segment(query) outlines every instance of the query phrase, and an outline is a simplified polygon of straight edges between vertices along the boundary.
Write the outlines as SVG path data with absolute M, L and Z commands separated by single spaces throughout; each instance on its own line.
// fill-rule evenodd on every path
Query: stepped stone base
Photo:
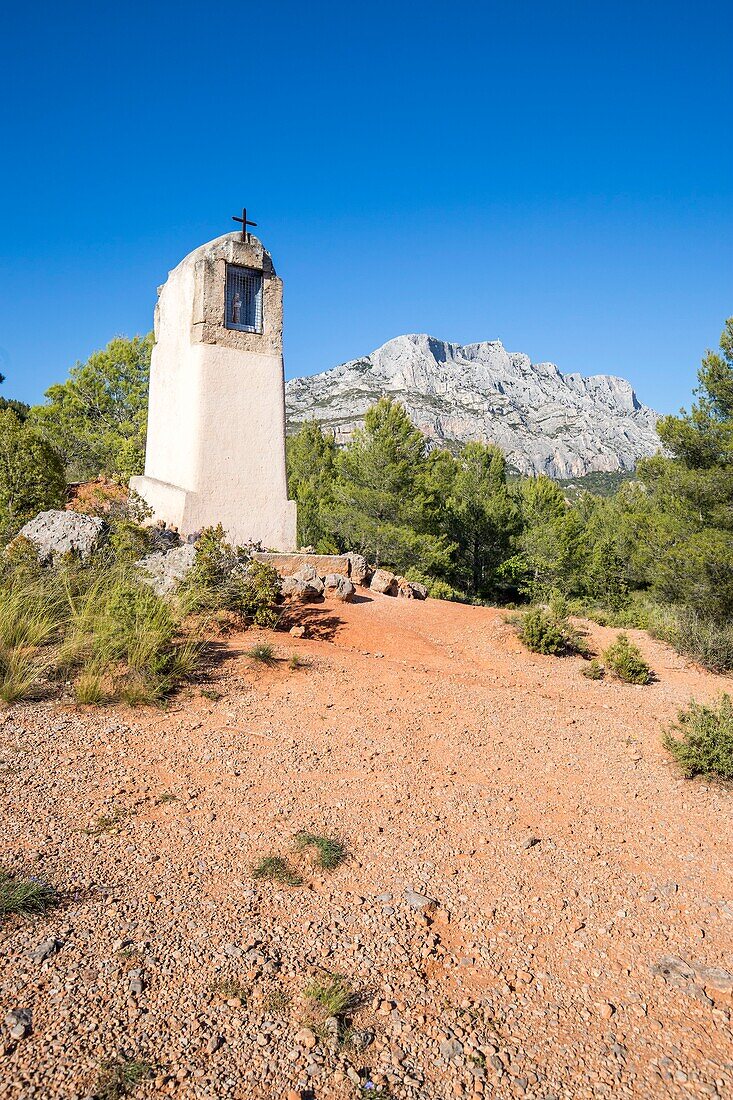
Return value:
M 349 555 L 322 555 L 306 553 L 291 553 L 259 552 L 252 555 L 253 559 L 272 566 L 283 577 L 291 576 L 307 565 L 311 566 L 319 578 L 334 574 L 346 577 L 350 577 L 351 561 Z

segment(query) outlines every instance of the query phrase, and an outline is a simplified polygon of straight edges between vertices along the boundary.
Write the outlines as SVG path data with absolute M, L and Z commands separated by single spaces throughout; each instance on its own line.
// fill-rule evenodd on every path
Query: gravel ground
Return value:
M 689 667 L 668 648 L 632 631 L 659 678 L 647 688 L 582 678 L 580 660 L 527 654 L 497 610 L 372 597 L 351 605 L 310 607 L 299 613 L 311 637 L 255 631 L 229 638 L 208 681 L 185 690 L 164 711 L 74 707 L 66 702 L 16 706 L 0 715 L 1 866 L 55 885 L 62 903 L 41 917 L 8 917 L 0 929 L 0 1098 L 90 1098 L 100 1093 L 99 1067 L 109 1062 L 145 1063 L 150 1073 L 128 1095 L 205 1098 L 496 1097 L 727 1097 L 733 1093 L 731 791 L 681 779 L 660 745 L 661 730 L 690 698 L 712 699 L 731 682 Z M 347 862 L 328 874 L 292 847 L 299 829 L 340 837 L 349 850 Z M 323 974 L 345 975 L 356 996 L 338 1027 L 305 991 Z M 305 881 L 298 887 L 253 880 L 252 864 L 270 853 L 285 856 Z M 273 669 L 254 664 L 243 652 L 258 640 L 272 641 L 281 659 Z M 602 647 L 615 632 L 591 627 L 591 641 Z M 308 667 L 290 668 L 286 658 L 297 650 Z

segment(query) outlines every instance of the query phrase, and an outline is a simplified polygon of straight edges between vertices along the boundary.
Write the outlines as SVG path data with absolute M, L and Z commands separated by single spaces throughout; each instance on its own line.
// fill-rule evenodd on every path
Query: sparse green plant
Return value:
M 98 836 L 104 833 L 115 831 L 123 824 L 129 815 L 129 812 L 122 808 L 116 806 L 111 813 L 99 815 L 93 824 L 86 827 L 83 831 L 90 836 Z
M 132 945 L 120 949 L 116 955 L 126 971 L 140 967 L 143 961 L 142 956 L 138 948 Z
M 85 669 L 76 679 L 73 686 L 74 695 L 77 702 L 84 705 L 98 705 L 104 702 L 105 698 L 104 682 L 103 677 L 92 669 Z
M 733 701 L 728 694 L 724 694 L 716 705 L 705 705 L 692 701 L 689 707 L 679 712 L 677 724 L 664 734 L 663 742 L 665 747 L 673 756 L 687 778 L 702 775 L 733 781 Z
M 28 877 L 21 877 L 0 869 L 0 920 L 11 914 L 27 914 L 42 913 L 57 903 L 57 894 L 52 887 L 36 879 Z
M 631 641 L 626 634 L 620 633 L 616 639 L 603 653 L 603 658 L 606 666 L 612 673 L 625 682 L 637 685 L 644 685 L 649 683 L 651 679 L 651 670 L 638 647 Z
M 7 704 L 12 704 L 28 697 L 32 691 L 43 670 L 43 663 L 33 654 L 18 648 L 6 650 L 0 650 L 0 699 Z
M 217 702 L 223 698 L 223 693 L 215 689 L 201 688 L 201 696 L 212 702 Z
M 106 1062 L 101 1065 L 95 1087 L 95 1100 L 120 1100 L 130 1094 L 135 1087 L 142 1082 L 152 1077 L 154 1071 L 152 1065 L 142 1060 L 123 1059 Z
M 276 664 L 276 658 L 274 648 L 270 643 L 263 642 L 256 644 L 247 651 L 245 655 L 254 661 L 270 666 Z
M 251 989 L 235 978 L 220 977 L 213 982 L 211 991 L 226 1000 L 238 999 L 246 1003 Z
M 178 801 L 178 796 L 171 792 L 162 792 L 156 797 L 155 801 L 156 805 L 172 803 Z
M 345 846 L 337 839 L 304 831 L 296 833 L 295 842 L 297 849 L 301 851 L 310 848 L 315 849 L 318 865 L 325 870 L 333 870 L 346 860 L 347 852 Z
M 271 855 L 262 858 L 252 869 L 252 877 L 258 880 L 266 880 L 289 886 L 297 886 L 302 885 L 302 878 L 292 869 L 284 858 L 276 855 Z
M 305 996 L 320 1006 L 324 1011 L 326 1016 L 340 1018 L 356 1007 L 357 999 L 354 989 L 344 976 L 335 974 L 329 974 L 313 980 L 305 989 Z
M 153 705 L 159 703 L 165 694 L 164 683 L 146 678 L 145 675 L 135 672 L 130 672 L 118 682 L 118 689 L 120 697 L 127 705 L 132 707 L 136 706 Z
M 291 1002 L 291 998 L 287 991 L 280 986 L 277 986 L 265 995 L 263 1003 L 263 1008 L 265 1012 L 271 1015 L 280 1015 L 286 1012 L 289 1007 Z
M 57 595 L 55 599 L 53 594 L 39 591 L 38 583 L 23 583 L 22 581 L 0 588 L 0 642 L 7 650 L 35 648 L 44 645 L 52 639 L 58 631 L 62 623 L 61 602 Z
M 309 667 L 310 663 L 307 658 L 304 658 L 297 653 L 292 653 L 288 660 L 288 668 L 293 671 Z
M 588 679 L 597 681 L 603 679 L 604 675 L 604 667 L 598 660 L 594 658 L 580 668 L 581 674 Z

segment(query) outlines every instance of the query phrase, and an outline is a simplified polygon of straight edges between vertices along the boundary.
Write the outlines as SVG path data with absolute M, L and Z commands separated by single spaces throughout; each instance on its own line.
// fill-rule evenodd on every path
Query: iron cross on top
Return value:
M 242 239 L 245 243 L 248 239 L 248 235 L 247 226 L 257 226 L 257 223 L 247 220 L 247 209 L 242 207 L 242 217 L 232 216 L 232 220 L 242 223 Z

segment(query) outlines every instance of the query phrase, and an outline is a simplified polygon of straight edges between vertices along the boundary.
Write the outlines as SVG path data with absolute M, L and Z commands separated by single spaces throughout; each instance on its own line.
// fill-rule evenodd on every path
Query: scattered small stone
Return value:
M 317 1044 L 317 1038 L 314 1032 L 308 1028 L 302 1028 L 295 1036 L 295 1041 L 299 1046 L 303 1047 L 307 1050 L 313 1049 Z
M 4 1021 L 5 1025 L 9 1030 L 12 1040 L 20 1041 L 30 1033 L 32 1026 L 32 1013 L 30 1009 L 18 1008 L 10 1010 L 5 1017 Z
M 442 1040 L 439 1046 L 441 1055 L 447 1060 L 451 1061 L 459 1059 L 463 1054 L 464 1049 L 462 1044 L 456 1039 L 450 1039 Z
M 410 908 L 417 910 L 421 910 L 438 905 L 436 899 L 418 892 L 410 888 L 405 888 L 404 894 L 406 902 Z
M 59 940 L 51 938 L 43 941 L 30 953 L 31 958 L 36 964 L 40 964 L 61 949 L 63 942 Z

